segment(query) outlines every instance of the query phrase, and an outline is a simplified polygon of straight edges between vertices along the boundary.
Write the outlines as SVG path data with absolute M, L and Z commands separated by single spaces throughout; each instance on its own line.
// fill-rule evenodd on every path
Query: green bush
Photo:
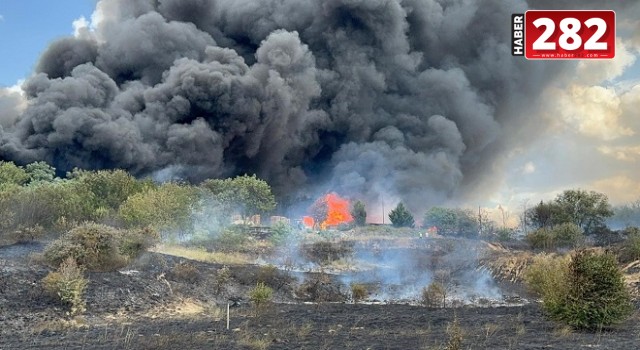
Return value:
M 356 201 L 358 202 L 355 202 L 351 210 L 351 214 L 354 219 L 355 224 L 358 226 L 365 226 L 366 224 L 366 220 L 367 214 L 365 206 L 365 204 L 360 201 Z
M 568 287 L 569 262 L 570 260 L 568 256 L 565 257 L 544 254 L 535 256 L 531 265 L 525 269 L 524 280 L 526 285 L 530 291 L 542 297 L 543 303 L 543 307 L 548 310 L 556 309 L 563 301 L 565 293 Z
M 68 178 L 74 179 L 78 182 L 86 186 L 87 190 L 93 194 L 94 203 L 92 204 L 96 208 L 105 208 L 114 210 L 118 209 L 120 205 L 130 197 L 140 192 L 156 187 L 151 181 L 139 181 L 126 171 L 122 170 L 111 170 L 87 171 L 75 169 L 74 171 L 68 174 Z
M 640 229 L 633 227 L 625 229 L 625 231 L 627 238 L 622 244 L 619 255 L 620 261 L 626 263 L 636 260 L 640 260 Z
M 85 311 L 85 303 L 83 297 L 84 291 L 89 281 L 84 278 L 83 270 L 72 257 L 69 257 L 62 262 L 57 270 L 48 274 L 42 281 L 43 286 L 46 292 L 53 297 L 57 298 L 62 302 L 70 306 L 70 312 L 72 315 L 79 314 Z
M 624 320 L 631 314 L 632 308 L 630 295 L 624 282 L 624 277 L 617 264 L 615 256 L 609 252 L 599 253 L 587 250 L 580 250 L 573 255 L 568 263 L 564 260 L 543 260 L 542 264 L 532 265 L 526 276 L 526 280 L 531 289 L 540 294 L 543 300 L 543 307 L 550 317 L 578 329 L 593 329 L 618 323 Z
M 191 218 L 194 207 L 198 202 L 199 192 L 197 188 L 191 186 L 172 183 L 167 183 L 157 188 L 151 188 L 146 191 L 135 194 L 128 198 L 119 208 L 119 216 L 126 226 L 131 227 L 151 227 L 163 233 L 188 230 L 192 222 Z
M 104 225 L 89 223 L 75 228 L 64 234 L 59 238 L 51 243 L 44 251 L 45 260 L 52 266 L 56 266 L 71 256 L 80 265 L 92 271 L 111 271 L 126 266 L 130 260 L 138 256 L 149 247 L 157 236 L 154 231 L 147 229 L 138 231 L 120 230 Z
M 293 228 L 289 225 L 283 222 L 279 222 L 271 227 L 271 235 L 268 240 L 277 245 L 286 242 L 293 232 Z
M 241 226 L 233 226 L 226 229 L 211 241 L 210 244 L 212 246 L 218 251 L 231 252 L 238 251 L 242 251 L 246 248 L 249 241 L 249 237 L 248 235 Z
M 273 289 L 269 287 L 263 282 L 256 283 L 256 287 L 251 290 L 249 294 L 250 299 L 258 309 L 263 306 L 272 300 L 273 294 Z
M 551 228 L 542 228 L 528 234 L 525 238 L 532 248 L 537 249 L 551 249 L 565 247 L 576 247 L 584 241 L 584 237 L 580 228 L 576 225 L 572 223 L 564 223 Z

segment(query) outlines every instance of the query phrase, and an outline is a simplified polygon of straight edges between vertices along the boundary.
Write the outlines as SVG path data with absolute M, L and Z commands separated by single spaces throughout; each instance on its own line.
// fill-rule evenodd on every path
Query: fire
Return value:
M 315 221 L 313 217 L 308 216 L 304 216 L 302 220 L 302 221 L 305 226 L 305 227 L 312 228 L 315 226 Z
M 331 226 L 336 226 L 353 221 L 350 211 L 350 204 L 348 200 L 341 197 L 335 193 L 329 193 L 317 201 L 312 210 L 314 211 L 316 221 L 321 221 L 320 226 L 321 230 Z

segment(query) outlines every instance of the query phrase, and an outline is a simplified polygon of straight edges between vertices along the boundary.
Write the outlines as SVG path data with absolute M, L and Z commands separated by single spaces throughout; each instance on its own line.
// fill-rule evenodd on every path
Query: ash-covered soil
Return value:
M 402 247 L 385 247 L 382 241 L 377 247 L 366 247 L 387 269 L 376 270 L 372 275 L 363 269 L 351 273 L 293 272 L 253 265 L 224 266 L 199 262 L 156 253 L 148 253 L 127 268 L 119 271 L 87 274 L 90 282 L 85 295 L 87 310 L 82 316 L 72 317 L 66 314 L 67 308 L 45 294 L 39 282 L 51 270 L 40 262 L 37 253 L 43 249 L 43 244 L 21 244 L 0 248 L 0 350 L 11 349 L 439 349 L 459 334 L 464 349 L 636 349 L 640 343 L 640 326 L 638 313 L 622 325 L 596 333 L 575 332 L 545 319 L 537 303 L 506 307 L 470 306 L 431 308 L 380 297 L 382 288 L 373 288 L 367 303 L 353 304 L 350 300 L 347 283 L 355 278 L 376 285 L 375 277 L 383 280 L 385 271 L 397 268 L 389 261 L 397 261 L 396 256 L 417 255 L 407 260 L 400 260 L 410 271 L 458 259 L 446 252 L 432 258 L 442 248 L 420 242 Z M 257 311 L 247 300 L 248 291 L 260 280 L 264 281 L 275 290 L 273 304 Z M 230 330 L 226 329 L 226 303 L 236 304 L 231 310 Z M 467 279 L 475 277 L 465 272 L 459 275 Z M 459 332 L 451 325 L 458 322 Z

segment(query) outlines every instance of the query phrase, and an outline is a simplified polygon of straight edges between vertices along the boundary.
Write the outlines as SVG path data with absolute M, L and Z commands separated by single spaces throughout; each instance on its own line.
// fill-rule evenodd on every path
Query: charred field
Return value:
M 507 263 L 502 263 L 502 271 L 496 263 L 526 253 L 499 245 L 475 240 L 437 238 L 421 239 L 409 234 L 380 237 L 363 237 L 351 232 L 341 232 L 330 238 L 308 237 L 298 245 L 275 249 L 264 248 L 256 241 L 252 249 L 243 252 L 244 262 L 235 257 L 224 262 L 221 256 L 230 252 L 217 252 L 205 247 L 156 247 L 125 268 L 112 272 L 88 272 L 89 283 L 85 293 L 86 313 L 71 317 L 66 307 L 43 292 L 40 281 L 51 269 L 41 263 L 40 253 L 45 245 L 40 243 L 17 244 L 0 247 L 0 349 L 443 349 L 458 345 L 460 349 L 576 349 L 580 348 L 633 349 L 640 340 L 637 311 L 627 322 L 595 332 L 575 331 L 547 319 L 540 306 L 506 270 Z M 441 271 L 448 271 L 446 304 L 435 307 L 422 305 L 421 290 L 430 280 L 441 278 Z M 274 290 L 272 302 L 257 308 L 249 299 L 251 289 L 262 281 Z M 367 292 L 364 298 L 354 301 L 351 286 L 355 283 L 363 285 Z M 226 325 L 226 305 L 231 303 L 229 329 Z

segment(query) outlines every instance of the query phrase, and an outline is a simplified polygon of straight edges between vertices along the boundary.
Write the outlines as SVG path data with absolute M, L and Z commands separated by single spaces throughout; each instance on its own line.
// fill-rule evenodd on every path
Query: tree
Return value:
M 94 194 L 94 205 L 96 209 L 103 208 L 117 210 L 122 203 L 130 197 L 135 194 L 154 187 L 153 183 L 149 181 L 139 181 L 130 174 L 123 170 L 112 170 L 87 171 L 75 169 L 66 176 L 75 180 L 82 185 L 86 186 L 87 190 Z
M 438 228 L 438 232 L 443 235 L 460 236 L 465 236 L 469 237 L 478 235 L 479 229 L 478 219 L 473 211 L 459 208 L 454 208 L 432 207 L 425 214 L 422 226 L 426 228 L 434 226 Z M 485 219 L 482 225 L 488 228 L 490 223 L 489 219 Z
M 593 191 L 588 192 L 583 190 L 566 190 L 554 200 L 562 208 L 563 218 L 563 222 L 572 222 L 581 228 L 587 234 L 593 233 L 598 229 L 605 226 L 605 220 L 614 214 L 611 206 L 606 195 Z
M 525 217 L 527 222 L 527 226 L 537 229 L 550 228 L 559 223 L 567 217 L 562 215 L 562 209 L 556 202 L 546 202 L 541 201 L 538 205 L 528 209 L 525 213 Z
M 50 182 L 54 181 L 55 177 L 55 168 L 49 165 L 45 162 L 35 162 L 26 165 L 25 169 L 30 179 L 30 183 L 35 183 Z
M 357 226 L 365 226 L 366 222 L 366 217 L 367 215 L 365 205 L 360 201 L 356 201 L 353 205 L 351 212 L 351 216 L 352 215 Z
M 223 209 L 230 212 L 237 209 L 244 218 L 252 215 L 272 211 L 276 205 L 275 198 L 270 187 L 266 181 L 259 179 L 254 175 L 251 176 L 245 175 L 236 177 L 232 179 L 212 179 L 204 181 L 202 186 L 213 194 L 215 201 L 219 203 Z
M 5 189 L 7 186 L 16 185 L 20 186 L 24 184 L 29 180 L 29 176 L 23 168 L 15 165 L 13 162 L 8 162 L 0 161 L 0 188 Z
M 583 190 L 567 190 L 556 197 L 554 201 L 545 203 L 541 201 L 538 205 L 527 210 L 526 216 L 528 224 L 536 229 L 545 228 L 551 228 L 557 225 L 568 223 L 573 223 L 583 230 L 585 234 L 591 234 L 597 232 L 597 230 L 605 226 L 605 220 L 613 215 L 614 213 L 606 195 L 592 191 L 588 192 Z
M 415 223 L 414 224 L 414 219 L 412 215 L 405 207 L 403 203 L 399 203 L 389 214 L 389 219 L 391 220 L 393 227 L 414 227 Z
M 163 233 L 175 231 L 182 232 L 191 228 L 192 222 L 192 215 L 197 209 L 199 194 L 199 189 L 195 187 L 173 183 L 166 183 L 156 188 L 150 189 L 147 191 L 138 193 L 128 198 L 119 208 L 119 217 L 128 227 L 151 227 Z
M 458 228 L 458 220 L 457 215 L 454 209 L 439 207 L 432 207 L 425 213 L 423 221 L 423 227 L 426 228 L 434 226 L 438 228 L 438 232 L 444 235 L 454 235 Z

